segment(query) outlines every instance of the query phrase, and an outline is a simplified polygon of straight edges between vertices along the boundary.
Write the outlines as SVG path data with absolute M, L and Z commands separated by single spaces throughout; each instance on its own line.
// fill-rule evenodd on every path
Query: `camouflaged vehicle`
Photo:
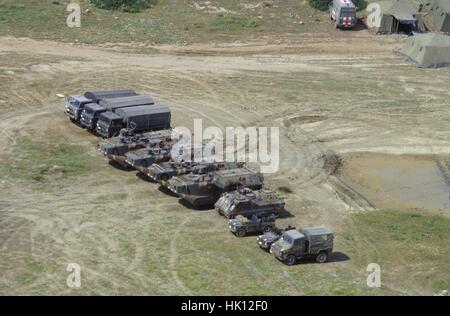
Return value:
M 222 170 L 199 175 L 191 173 L 186 175 L 174 177 L 168 180 L 167 188 L 175 194 L 180 197 L 193 206 L 197 208 L 201 207 L 212 206 L 223 193 L 235 190 L 239 187 L 246 186 L 250 188 L 257 189 L 261 188 L 264 180 L 262 175 L 244 167 L 235 169 Z
M 272 244 L 270 250 L 277 259 L 288 265 L 293 265 L 297 260 L 302 258 L 313 257 L 317 262 L 322 263 L 326 262 L 333 249 L 334 234 L 329 229 L 324 226 L 305 228 L 298 230 L 291 230 L 284 232 L 279 240 Z
M 124 156 L 125 160 L 125 164 L 130 167 L 134 168 L 141 173 L 146 174 L 148 173 L 148 167 L 155 163 L 166 161 L 170 160 L 171 156 L 171 144 L 166 142 L 161 143 L 157 144 L 143 148 L 127 152 Z
M 139 134 L 129 130 L 122 130 L 120 135 L 116 137 L 102 140 L 98 146 L 98 150 L 110 159 L 119 163 L 120 165 L 125 166 L 125 154 L 130 151 L 153 146 L 158 145 L 161 147 L 166 143 L 177 139 L 176 134 L 170 129 L 165 130 L 156 131 Z
M 125 160 L 126 164 L 137 169 L 141 173 L 148 175 L 149 167 L 155 163 L 166 162 L 173 158 L 175 154 L 172 150 L 172 146 L 179 141 L 176 139 L 172 140 L 161 142 L 152 146 L 148 146 L 144 148 L 127 152 L 125 155 Z M 203 151 L 203 144 L 193 144 L 191 150 L 191 155 L 196 151 Z
M 285 200 L 272 191 L 268 190 L 264 190 L 254 191 L 247 187 L 244 187 L 233 192 L 225 193 L 215 204 L 215 208 L 219 214 L 223 215 L 228 218 L 233 218 L 238 215 L 242 215 L 248 218 L 255 214 L 264 214 L 268 215 L 273 214 L 277 216 L 281 214 L 284 210 L 285 204 Z
M 274 215 L 266 216 L 260 216 L 254 215 L 249 219 L 243 216 L 239 215 L 237 217 L 228 221 L 228 225 L 230 232 L 234 233 L 238 237 L 243 237 L 250 233 L 260 233 L 264 232 L 268 233 L 276 229 L 275 224 L 276 217 Z
M 290 230 L 294 230 L 297 228 L 290 226 L 287 227 L 283 229 L 281 229 L 275 228 L 274 230 L 270 231 L 258 236 L 257 238 L 257 242 L 260 247 L 261 248 L 267 251 L 269 251 L 271 247 L 272 244 L 279 240 L 283 233 Z
M 240 168 L 244 166 L 244 163 L 211 162 L 175 162 L 171 161 L 155 164 L 149 167 L 148 176 L 155 181 L 159 182 L 165 186 L 167 180 L 168 180 L 174 176 L 178 176 L 187 174 L 192 172 L 194 174 L 205 174 L 209 172 L 229 169 Z

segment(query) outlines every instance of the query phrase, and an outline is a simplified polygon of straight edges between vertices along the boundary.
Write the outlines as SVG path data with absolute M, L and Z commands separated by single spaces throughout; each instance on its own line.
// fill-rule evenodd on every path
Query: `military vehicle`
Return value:
M 279 240 L 272 244 L 270 250 L 276 258 L 288 265 L 294 265 L 298 259 L 310 257 L 314 257 L 317 262 L 322 263 L 326 262 L 333 249 L 333 245 L 334 235 L 329 229 L 324 226 L 317 227 L 304 228 L 299 230 L 291 230 L 284 232 Z
M 332 0 L 329 4 L 330 19 L 335 21 L 336 28 L 351 28 L 355 27 L 357 22 L 356 12 L 356 8 L 351 0 Z
M 243 216 L 239 215 L 237 217 L 228 221 L 228 225 L 230 232 L 234 233 L 238 237 L 243 237 L 250 233 L 258 233 L 265 232 L 267 233 L 276 229 L 275 226 L 275 221 L 276 217 L 274 215 L 266 216 L 260 216 L 254 215 L 249 219 Z
M 140 172 L 146 175 L 148 172 L 148 167 L 154 163 L 170 160 L 171 156 L 171 144 L 166 142 L 160 143 L 143 148 L 127 152 L 124 156 L 126 165 L 134 168 Z
M 86 105 L 92 103 L 92 100 L 89 99 L 83 96 L 75 95 L 73 96 L 69 96 L 65 104 L 65 114 L 69 117 L 72 122 L 76 122 L 80 121 L 81 113 Z
M 129 96 L 123 96 L 112 98 L 100 99 L 98 102 L 98 106 L 96 103 L 92 103 L 85 106 L 84 110 L 82 111 L 80 121 L 83 126 L 90 130 L 95 130 L 97 125 L 98 120 L 101 114 L 107 112 L 114 112 L 118 109 L 122 108 L 147 105 L 154 104 L 154 100 L 150 96 L 133 95 Z M 100 94 L 95 96 L 98 98 L 104 94 Z M 92 93 L 90 94 L 86 93 L 86 95 L 92 95 Z
M 68 117 L 74 122 L 79 122 L 81 118 L 81 114 L 87 105 L 92 105 L 96 104 L 102 100 L 102 99 L 123 97 L 137 95 L 133 90 L 126 89 L 128 90 L 116 90 L 108 91 L 90 92 L 86 92 L 83 96 L 77 95 L 69 96 L 65 104 L 65 112 Z
M 125 128 L 134 130 L 136 132 L 143 132 L 170 128 L 171 120 L 171 113 L 169 108 L 163 104 L 156 104 L 152 105 L 145 105 L 121 108 L 115 110 L 115 112 L 105 112 L 100 115 L 97 123 L 96 132 L 100 135 L 107 138 L 118 134 L 121 129 Z
M 190 173 L 197 174 L 205 174 L 209 172 L 228 169 L 240 168 L 244 166 L 244 163 L 210 162 L 179 162 L 169 161 L 166 162 L 155 164 L 149 167 L 147 175 L 152 179 L 163 184 L 169 179 L 174 176 L 178 176 Z
M 233 218 L 238 215 L 242 215 L 249 218 L 255 214 L 264 214 L 268 215 L 273 214 L 277 216 L 281 214 L 284 211 L 285 203 L 284 199 L 280 197 L 275 193 L 273 191 L 267 190 L 254 191 L 249 188 L 245 187 L 232 192 L 226 193 L 216 202 L 215 207 L 219 214 L 223 215 L 228 218 Z
M 147 146 L 160 143 L 162 141 L 168 141 L 173 139 L 177 139 L 173 130 L 172 129 L 168 129 L 143 133 L 137 133 L 132 130 L 124 129 L 120 131 L 119 136 L 106 139 L 103 139 L 98 145 L 98 149 L 103 155 L 108 156 L 112 155 L 123 156 L 128 151 L 147 147 Z
M 85 106 L 84 109 L 81 114 L 80 121 L 81 125 L 85 127 L 89 130 L 95 130 L 95 128 L 97 124 L 98 119 L 101 113 L 106 112 L 106 109 L 98 104 L 94 103 L 90 103 Z
M 263 184 L 263 176 L 245 167 L 241 168 L 215 171 L 204 174 L 194 174 L 192 173 L 181 176 L 174 177 L 168 180 L 167 188 L 196 208 L 214 205 L 222 193 L 235 190 L 239 187 L 246 186 L 252 189 L 260 189 Z
M 280 229 L 276 228 L 257 237 L 257 242 L 260 247 L 265 250 L 268 251 L 270 250 L 272 244 L 279 240 L 283 233 L 290 230 L 294 230 L 297 228 L 290 226 L 286 227 L 288 228 Z

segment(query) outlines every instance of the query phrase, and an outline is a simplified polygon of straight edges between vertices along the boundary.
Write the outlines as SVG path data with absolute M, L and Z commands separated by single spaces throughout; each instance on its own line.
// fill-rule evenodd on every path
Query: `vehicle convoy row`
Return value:
M 104 138 L 108 138 L 118 134 L 123 129 L 133 130 L 135 133 L 166 129 L 170 128 L 171 122 L 171 112 L 167 105 L 161 104 L 155 104 L 154 100 L 149 96 L 138 95 L 136 92 L 130 89 L 119 90 L 92 92 L 87 92 L 82 96 L 70 96 L 65 103 L 65 112 L 72 122 L 79 124 L 87 129 L 96 133 Z
M 183 136 L 170 128 L 171 112 L 166 105 L 156 104 L 151 97 L 140 95 L 129 89 L 111 91 L 87 92 L 82 96 L 70 96 L 65 105 L 65 111 L 71 121 L 78 123 L 104 137 L 98 146 L 98 150 L 109 159 L 125 167 L 134 168 L 141 174 L 153 180 L 195 208 L 200 208 L 213 206 L 217 212 L 227 218 L 229 230 L 239 238 L 251 234 L 262 234 L 256 238 L 260 247 L 271 252 L 277 258 L 286 264 L 291 265 L 301 258 L 314 257 L 317 262 L 325 262 L 333 249 L 333 233 L 324 226 L 306 228 L 297 230 L 292 226 L 282 229 L 276 227 L 276 219 L 285 212 L 285 200 L 274 192 L 263 188 L 264 180 L 263 175 L 250 169 L 242 162 L 197 162 L 193 159 L 199 151 L 203 151 L 205 143 L 183 143 Z M 185 149 L 190 149 L 186 157 Z

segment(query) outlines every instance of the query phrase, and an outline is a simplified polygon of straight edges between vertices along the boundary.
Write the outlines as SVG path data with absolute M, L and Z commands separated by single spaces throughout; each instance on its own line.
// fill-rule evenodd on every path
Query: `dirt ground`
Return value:
M 391 201 L 373 193 L 383 189 L 384 182 L 376 182 L 365 166 L 376 169 L 390 163 L 389 159 L 375 161 L 374 155 L 406 157 L 407 168 L 419 168 L 424 155 L 442 161 L 440 170 L 445 176 L 446 162 L 450 150 L 448 69 L 419 70 L 405 62 L 396 52 L 404 38 L 392 37 L 376 37 L 366 32 L 355 32 L 337 41 L 329 37 L 305 34 L 290 44 L 258 42 L 209 45 L 201 44 L 186 46 L 166 45 L 158 46 L 159 53 L 150 55 L 128 53 L 123 45 L 110 48 L 7 37 L 0 38 L 0 128 L 2 132 L 0 157 L 5 164 L 2 170 L 0 188 L 0 294 L 206 294 L 434 294 L 433 289 L 418 276 L 405 277 L 405 270 L 391 271 L 381 289 L 368 289 L 365 284 L 367 265 L 382 256 L 372 242 L 359 229 L 353 230 L 352 213 L 371 212 L 376 208 L 423 209 L 427 212 L 448 216 L 448 209 L 434 208 L 422 201 L 407 203 Z M 227 231 L 226 221 L 213 211 L 196 211 L 187 209 L 174 198 L 159 191 L 156 185 L 139 179 L 135 173 L 113 168 L 96 150 L 98 138 L 69 122 L 63 113 L 63 100 L 55 94 L 69 95 L 87 90 L 128 87 L 170 104 L 174 125 L 191 127 L 195 118 L 202 118 L 205 126 L 279 126 L 281 134 L 280 171 L 266 177 L 266 186 L 270 188 L 288 187 L 293 193 L 285 193 L 288 210 L 294 217 L 281 219 L 280 224 L 303 226 L 326 224 L 337 233 L 336 248 L 341 254 L 326 265 L 306 264 L 286 267 L 258 249 L 253 237 L 238 240 Z M 79 145 L 81 168 L 84 160 L 90 167 L 77 174 L 58 172 L 58 162 L 41 182 L 28 177 L 34 170 L 32 155 L 45 155 L 38 150 L 43 143 L 49 151 L 59 144 Z M 81 264 L 83 284 L 80 290 L 71 290 L 65 284 L 67 263 Z M 357 249 L 340 237 L 349 231 L 359 245 Z M 23 140 L 37 144 L 36 152 L 29 151 Z M 29 162 L 29 168 L 18 168 Z

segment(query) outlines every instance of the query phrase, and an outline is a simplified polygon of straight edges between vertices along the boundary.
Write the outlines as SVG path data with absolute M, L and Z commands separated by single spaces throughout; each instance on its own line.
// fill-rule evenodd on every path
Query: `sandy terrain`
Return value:
M 96 151 L 97 138 L 69 122 L 63 113 L 62 100 L 55 96 L 58 92 L 67 95 L 90 89 L 130 87 L 168 103 L 173 111 L 174 124 L 191 127 L 194 118 L 202 118 L 205 126 L 279 126 L 281 131 L 281 164 L 279 173 L 265 176 L 268 188 L 289 187 L 293 192 L 286 195 L 288 209 L 295 217 L 280 220 L 282 224 L 292 223 L 298 226 L 328 224 L 339 234 L 353 225 L 348 214 L 373 210 L 374 206 L 434 209 L 421 200 L 411 204 L 385 200 L 382 195 L 373 196 L 372 189 L 383 189 L 383 182 L 372 182 L 371 175 L 364 174 L 365 164 L 377 164 L 371 154 L 412 156 L 405 161 L 412 168 L 420 168 L 421 154 L 445 160 L 450 151 L 448 69 L 418 70 L 401 59 L 395 51 L 403 39 L 374 37 L 364 32 L 358 32 L 337 43 L 326 37 L 313 39 L 306 35 L 295 44 L 238 43 L 227 45 L 160 46 L 160 54 L 149 55 L 124 53 L 120 48 L 102 48 L 14 38 L 0 38 L 0 103 L 1 157 L 4 162 L 15 164 L 18 139 L 25 138 L 35 141 L 54 141 L 83 146 L 89 157 L 98 162 L 94 170 L 79 176 L 51 180 L 41 185 L 6 172 L 0 176 L 0 236 L 1 260 L 0 293 L 19 294 L 71 294 L 65 283 L 67 263 L 76 262 L 83 266 L 84 294 L 269 294 L 276 290 L 281 294 L 326 293 L 329 287 L 319 282 L 321 274 L 339 282 L 342 273 L 359 287 L 365 283 L 365 266 L 357 266 L 350 260 L 332 262 L 324 266 L 305 265 L 289 270 L 268 256 L 262 265 L 245 258 L 248 248 L 257 248 L 252 237 L 241 243 L 227 232 L 225 221 L 212 211 L 195 211 L 186 209 L 174 198 L 159 191 L 156 185 L 141 180 L 132 172 L 124 172 L 109 165 Z M 429 289 L 409 280 L 387 282 L 384 290 L 399 293 L 429 293 Z M 239 281 L 242 275 L 231 276 L 229 282 L 212 286 L 203 275 L 220 277 L 230 271 L 233 264 L 239 264 L 245 277 L 254 282 L 254 287 Z M 376 250 L 367 253 L 349 254 L 371 263 Z M 338 240 L 336 245 L 345 253 L 345 245 Z M 365 152 L 364 160 L 352 157 Z M 370 241 L 360 240 L 370 249 Z M 234 253 L 221 252 L 222 246 Z M 228 265 L 219 269 L 218 261 Z M 215 235 L 205 242 L 205 235 Z M 266 255 L 258 253 L 255 260 Z

